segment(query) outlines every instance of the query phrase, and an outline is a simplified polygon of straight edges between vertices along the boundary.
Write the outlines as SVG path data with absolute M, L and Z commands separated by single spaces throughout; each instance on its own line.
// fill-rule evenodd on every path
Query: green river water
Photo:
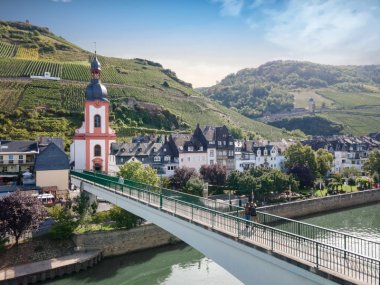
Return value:
M 120 284 L 137 285 L 169 284 L 178 285 L 217 285 L 237 285 L 242 283 L 214 262 L 189 246 L 185 245 L 177 245 L 175 246 L 165 247 L 148 251 L 105 259 L 94 268 L 43 284 L 60 285 L 94 284 L 105 285 L 116 285 Z M 369 206 L 353 208 L 349 209 L 306 218 L 301 221 L 337 230 L 380 242 L 380 204 L 369 205 Z

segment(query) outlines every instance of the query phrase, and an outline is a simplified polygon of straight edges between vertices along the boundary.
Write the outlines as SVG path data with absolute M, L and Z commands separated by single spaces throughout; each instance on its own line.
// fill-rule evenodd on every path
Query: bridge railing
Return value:
M 373 258 L 380 259 L 380 243 L 344 233 L 322 227 L 301 222 L 268 213 L 258 212 L 258 221 L 262 224 L 268 225 L 290 233 L 316 240 L 325 244 L 328 244 L 343 249 Z
M 142 189 L 159 193 L 161 192 L 163 195 L 176 198 L 180 200 L 207 207 L 222 212 L 227 212 L 231 214 L 238 215 L 241 209 L 242 208 L 234 205 L 230 205 L 225 202 L 221 202 L 214 200 L 178 191 L 157 186 L 153 186 L 148 184 L 126 179 L 124 179 L 124 185 L 136 187 Z M 86 174 L 92 175 L 96 177 L 101 177 L 105 179 L 110 180 L 114 182 L 119 182 L 119 177 L 115 176 L 110 176 L 106 174 L 102 173 L 84 170 L 79 172 Z
M 370 284 L 380 284 L 380 260 L 359 254 L 296 234 L 264 224 L 256 223 L 225 213 L 196 204 L 180 200 L 171 196 L 167 196 L 162 193 L 152 191 L 133 186 L 123 184 L 101 177 L 73 171 L 72 175 L 92 183 L 97 184 L 104 189 L 145 204 L 180 218 L 202 226 L 224 235 L 242 241 L 269 251 L 276 256 L 301 261 L 308 266 L 314 267 L 318 270 L 325 270 L 334 272 L 345 276 L 346 278 Z
M 348 234 L 290 219 L 263 212 L 257 211 L 257 218 L 259 223 L 301 236 L 308 238 L 346 250 L 380 260 L 380 243 Z M 244 208 L 226 203 L 213 200 L 169 189 L 153 186 L 139 182 L 125 179 L 124 185 L 135 187 L 149 191 L 160 193 L 167 197 L 172 197 L 176 199 L 212 209 L 238 217 L 244 217 Z M 98 177 L 118 183 L 119 177 L 115 176 L 111 176 L 101 173 L 83 170 L 81 173 L 91 175 L 88 177 Z

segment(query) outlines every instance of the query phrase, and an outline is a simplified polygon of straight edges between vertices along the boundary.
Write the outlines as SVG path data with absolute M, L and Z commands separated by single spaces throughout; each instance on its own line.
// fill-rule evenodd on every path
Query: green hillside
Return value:
M 84 90 L 90 79 L 89 62 L 92 56 L 89 52 L 85 51 L 50 32 L 47 28 L 36 27 L 25 23 L 0 21 L 0 137 L 14 139 L 32 139 L 41 134 L 64 136 L 68 143 L 75 129 L 80 126 L 83 115 Z M 122 59 L 98 56 L 102 66 L 102 81 L 107 88 L 111 104 L 111 124 L 117 130 L 119 139 L 123 139 L 140 132 L 154 132 L 191 131 L 197 123 L 204 124 L 233 126 L 272 140 L 290 136 L 290 134 L 281 130 L 247 118 L 235 111 L 224 107 L 193 90 L 190 84 L 179 79 L 173 71 L 163 68 L 161 64 L 143 59 Z M 42 75 L 46 72 L 50 72 L 51 76 L 60 77 L 61 81 L 31 80 L 30 75 Z
M 380 91 L 380 65 L 360 66 L 335 66 L 293 61 L 273 61 L 252 69 L 244 69 L 234 74 L 229 75 L 218 84 L 209 88 L 203 88 L 198 90 L 208 97 L 217 100 L 225 106 L 232 107 L 245 116 L 255 118 L 281 113 L 292 112 L 293 108 L 307 108 L 309 99 L 313 97 L 317 110 L 317 116 L 307 116 L 303 114 L 298 117 L 285 118 L 270 124 L 290 130 L 299 128 L 307 134 L 315 135 L 327 133 L 344 133 L 356 135 L 363 135 L 373 132 L 379 131 Z M 308 128 L 317 123 L 319 127 Z

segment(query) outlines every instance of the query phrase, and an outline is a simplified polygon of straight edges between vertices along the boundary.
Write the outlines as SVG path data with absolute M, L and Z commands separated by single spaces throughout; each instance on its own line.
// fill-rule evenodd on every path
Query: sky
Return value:
M 179 78 L 191 83 L 196 87 L 204 87 L 213 85 L 229 74 L 244 68 L 253 68 L 270 61 L 282 59 L 303 60 L 324 64 L 341 65 L 380 64 L 380 0 L 180 0 L 11 0 L 0 0 L 0 20 L 22 21 L 29 20 L 31 24 L 47 27 L 56 34 L 89 51 L 94 51 L 94 41 L 97 46 L 97 52 L 102 55 L 125 58 L 143 58 L 155 61 L 176 72 Z

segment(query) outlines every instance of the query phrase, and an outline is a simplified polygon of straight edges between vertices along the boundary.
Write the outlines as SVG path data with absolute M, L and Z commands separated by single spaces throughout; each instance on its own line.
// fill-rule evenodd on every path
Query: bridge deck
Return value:
M 295 264 L 302 264 L 318 272 L 325 272 L 326 274 L 336 276 L 337 278 L 353 284 L 380 284 L 380 260 L 355 253 L 308 238 L 274 228 L 266 225 L 245 220 L 233 213 L 223 213 L 218 211 L 165 196 L 159 193 L 120 184 L 116 182 L 103 181 L 97 177 L 91 180 L 91 175 L 83 175 L 73 172 L 74 178 L 75 177 L 92 184 L 96 184 L 103 189 L 158 209 L 181 219 L 218 233 L 224 236 L 279 257 Z

